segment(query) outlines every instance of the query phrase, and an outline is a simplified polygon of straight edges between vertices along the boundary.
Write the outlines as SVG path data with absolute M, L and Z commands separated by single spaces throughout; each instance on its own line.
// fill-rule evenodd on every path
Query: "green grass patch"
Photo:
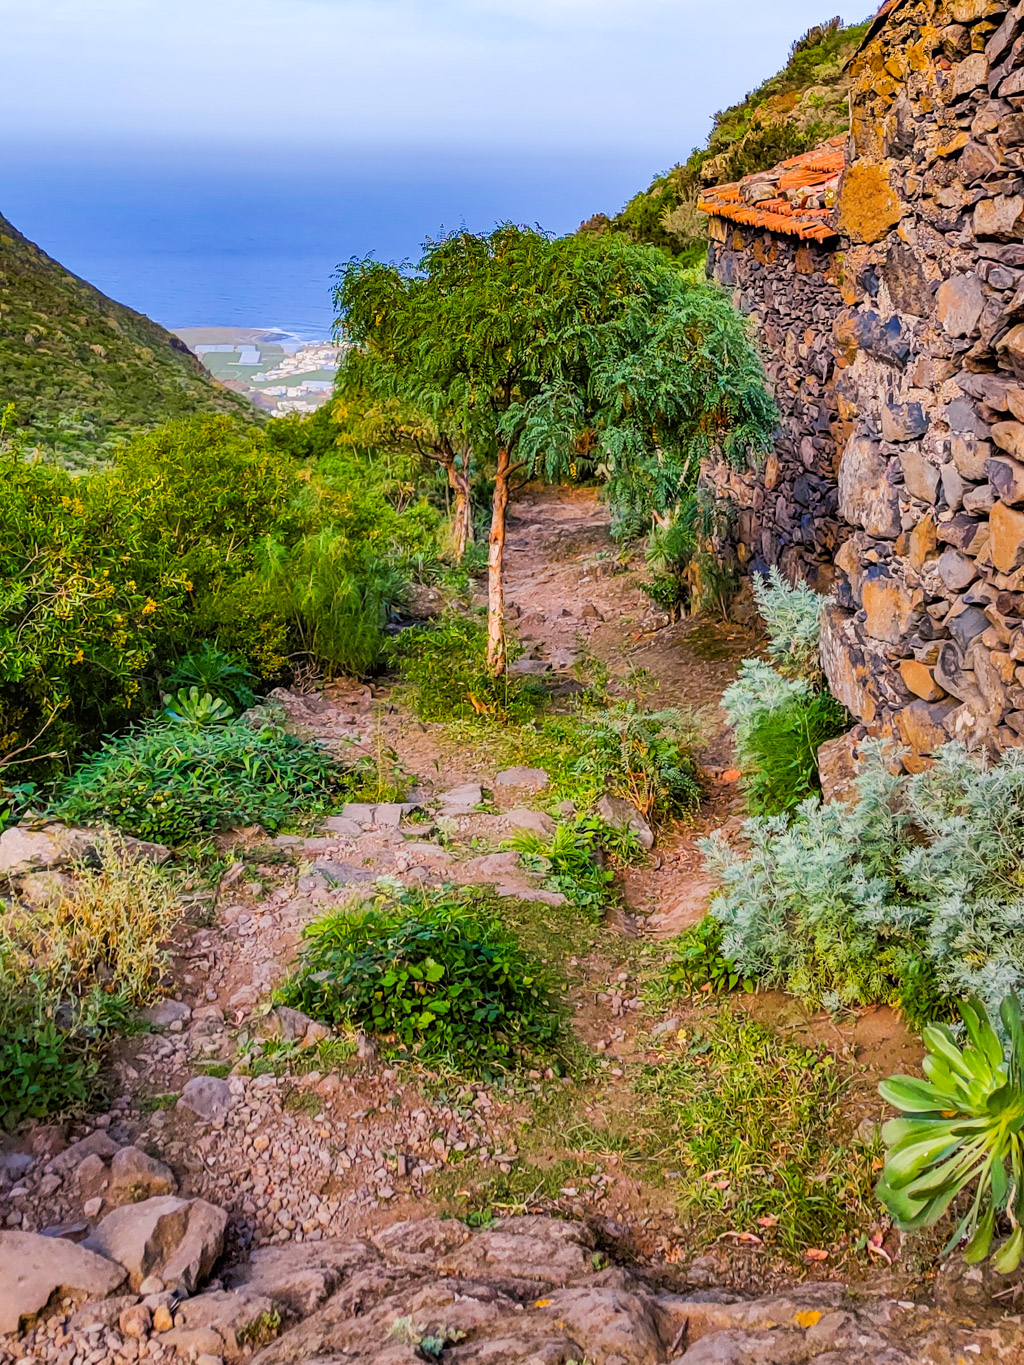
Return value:
M 796 1260 L 809 1248 L 826 1248 L 868 1229 L 876 1216 L 870 1153 L 847 1144 L 841 1104 L 847 1080 L 831 1054 L 785 1043 L 772 1032 L 740 1014 L 724 1009 L 702 1022 L 668 1057 L 643 1069 L 636 1088 L 649 1108 L 641 1123 L 650 1122 L 653 1145 L 660 1139 L 659 1161 L 675 1175 L 679 1216 L 697 1243 L 708 1244 L 726 1232 L 746 1232 L 760 1236 L 768 1247 Z

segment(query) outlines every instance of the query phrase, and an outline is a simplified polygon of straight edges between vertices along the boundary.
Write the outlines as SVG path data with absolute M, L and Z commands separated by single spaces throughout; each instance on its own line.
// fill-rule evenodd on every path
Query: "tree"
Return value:
M 456 560 L 460 564 L 473 537 L 471 494 L 471 450 L 456 433 L 448 434 L 426 415 L 391 394 L 391 377 L 368 351 L 353 351 L 340 370 L 336 384 L 333 412 L 337 433 L 337 443 L 342 446 L 410 451 L 420 458 L 440 465 L 444 470 L 454 501 L 451 532 L 451 547 Z
M 646 498 L 652 508 L 665 509 L 695 480 L 700 460 L 717 447 L 738 461 L 765 447 L 776 418 L 747 326 L 717 287 L 689 278 L 661 253 L 612 235 L 561 238 L 505 223 L 486 236 L 461 231 L 427 243 L 417 268 L 356 259 L 343 268 L 335 292 L 339 332 L 351 343 L 342 370 L 371 376 L 375 396 L 408 405 L 495 470 L 488 571 L 488 664 L 495 674 L 505 669 L 503 569 L 506 513 L 517 483 L 540 474 L 555 481 L 579 455 L 600 459 L 615 498 Z

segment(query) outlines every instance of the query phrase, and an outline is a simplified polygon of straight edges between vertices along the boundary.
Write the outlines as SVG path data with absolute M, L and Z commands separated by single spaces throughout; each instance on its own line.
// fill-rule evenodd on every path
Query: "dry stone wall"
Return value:
M 710 261 L 717 278 L 738 288 L 766 343 L 784 422 L 777 467 L 771 463 L 743 492 L 757 521 L 742 524 L 768 559 L 821 584 L 822 562 L 834 543 L 836 578 L 824 634 L 826 672 L 835 694 L 868 727 L 925 755 L 952 737 L 995 750 L 1024 744 L 1024 5 L 997 0 L 888 0 L 853 67 L 850 144 L 835 213 L 835 254 L 818 274 L 823 283 L 810 346 L 793 326 L 779 339 L 781 323 L 806 317 L 808 291 L 788 242 L 775 249 L 717 219 Z M 807 514 L 811 543 L 788 541 L 801 473 L 819 480 Z M 814 393 L 816 384 L 829 393 L 811 422 L 814 403 L 796 403 L 787 394 Z M 829 483 L 828 460 L 838 451 L 835 484 Z M 718 491 L 735 496 L 723 478 Z
M 709 268 L 717 280 L 731 290 L 738 307 L 753 318 L 764 344 L 769 378 L 782 418 L 778 439 L 763 469 L 754 474 L 720 466 L 706 474 L 718 494 L 726 496 L 737 512 L 730 539 L 741 564 L 754 572 L 778 563 L 790 577 L 803 579 L 822 592 L 832 587 L 834 557 L 844 535 L 838 516 L 835 368 L 831 328 L 844 303 L 835 281 L 835 256 L 830 246 L 717 220 L 713 230 L 724 240 L 712 243 Z

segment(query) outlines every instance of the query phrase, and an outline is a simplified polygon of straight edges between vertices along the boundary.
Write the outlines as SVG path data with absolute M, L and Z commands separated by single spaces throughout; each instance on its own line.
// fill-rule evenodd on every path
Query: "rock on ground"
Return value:
M 91 1297 L 103 1297 L 112 1293 L 125 1281 L 126 1273 L 122 1266 L 94 1251 L 58 1238 L 10 1230 L 0 1232 L 0 1334 L 16 1333 L 22 1320 L 33 1316 L 46 1306 L 54 1292 L 77 1293 Z

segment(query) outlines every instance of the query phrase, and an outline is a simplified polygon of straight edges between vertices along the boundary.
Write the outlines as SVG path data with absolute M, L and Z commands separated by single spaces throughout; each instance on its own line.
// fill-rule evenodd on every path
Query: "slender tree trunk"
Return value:
M 455 498 L 455 505 L 452 534 L 453 550 L 457 564 L 462 562 L 468 545 L 473 538 L 471 495 L 468 467 L 458 470 L 453 463 L 448 470 L 449 483 Z
M 492 506 L 492 520 L 489 541 L 488 574 L 488 635 L 487 666 L 492 675 L 497 676 L 504 672 L 507 660 L 504 618 L 503 562 L 505 542 L 506 518 L 509 496 L 509 483 L 512 463 L 509 451 L 502 447 L 499 451 Z

